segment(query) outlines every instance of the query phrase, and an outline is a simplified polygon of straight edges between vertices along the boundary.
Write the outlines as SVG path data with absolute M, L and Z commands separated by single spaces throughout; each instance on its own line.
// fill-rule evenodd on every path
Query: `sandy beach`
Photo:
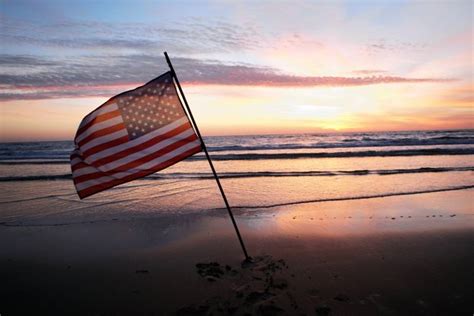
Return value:
M 474 279 L 472 271 L 474 264 L 474 231 L 472 190 L 457 191 L 348 201 L 303 204 L 255 211 L 237 211 L 237 220 L 254 262 L 242 265 L 243 256 L 226 213 L 184 215 L 172 221 L 138 219 L 101 221 L 60 225 L 15 226 L 4 223 L 0 228 L 0 277 L 2 281 L 0 307 L 1 315 L 36 314 L 106 314 L 202 315 L 466 315 L 474 310 Z

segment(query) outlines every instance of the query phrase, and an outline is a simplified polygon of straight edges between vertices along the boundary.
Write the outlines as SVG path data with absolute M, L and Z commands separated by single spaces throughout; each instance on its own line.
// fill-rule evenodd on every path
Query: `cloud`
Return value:
M 21 68 L 27 66 L 52 66 L 57 65 L 57 62 L 38 58 L 37 57 L 27 56 L 0 55 L 0 67 L 10 67 Z
M 281 50 L 287 46 L 294 47 L 301 46 L 322 49 L 324 43 L 296 30 L 288 31 L 286 36 L 275 44 L 275 31 L 267 32 L 251 23 L 233 23 L 222 20 L 198 18 L 190 18 L 184 22 L 164 23 L 143 23 L 64 20 L 57 22 L 52 19 L 46 19 L 42 22 L 29 22 L 4 15 L 0 32 L 0 40 L 6 49 L 0 55 L 0 100 L 95 96 L 107 96 L 120 92 L 119 88 L 132 87 L 143 83 L 168 70 L 160 54 L 151 55 L 150 51 L 160 53 L 165 49 L 180 57 L 172 59 L 183 83 L 201 85 L 205 84 L 289 87 L 352 86 L 398 83 L 444 82 L 450 79 L 424 77 L 412 78 L 393 76 L 382 70 L 374 69 L 355 70 L 347 76 L 297 76 L 282 72 L 275 68 L 250 64 L 224 62 L 220 60 L 202 59 L 202 56 L 233 59 L 237 56 L 246 56 L 245 51 L 270 47 Z M 416 44 L 379 38 L 366 43 L 369 50 L 378 51 L 424 47 Z M 18 50 L 41 53 L 44 57 L 17 54 Z
M 359 69 L 361 70 L 356 70 L 352 71 L 353 74 L 362 75 L 376 75 L 385 74 L 388 72 L 384 70 L 372 69 Z
M 3 70 L 0 76 L 0 100 L 23 99 L 34 99 L 89 96 L 104 96 L 120 92 L 117 88 L 132 87 L 143 83 L 168 70 L 157 56 L 143 55 L 111 56 L 100 57 L 96 56 L 80 57 L 72 59 L 54 60 L 31 56 L 0 55 L 1 66 Z M 408 78 L 396 76 L 381 75 L 344 77 L 328 76 L 298 76 L 282 73 L 277 69 L 240 63 L 225 63 L 215 60 L 205 60 L 190 58 L 178 57 L 172 59 L 181 81 L 188 84 L 203 85 L 207 84 L 288 87 L 343 86 L 354 86 L 396 83 L 446 82 L 452 79 L 432 78 Z
M 165 47 L 171 51 L 182 54 L 196 54 L 222 52 L 232 52 L 237 50 L 257 48 L 261 46 L 263 39 L 255 29 L 249 25 L 243 26 L 221 21 L 208 21 L 202 22 L 197 18 L 185 23 L 174 23 L 173 27 L 154 25 L 143 23 L 78 22 L 74 21 L 66 21 L 59 23 L 38 23 L 34 24 L 5 17 L 0 30 L 0 38 L 4 44 L 52 48 L 61 48 L 79 50 L 101 50 L 108 49 L 142 51 Z
M 415 52 L 420 52 L 428 48 L 428 44 L 424 43 L 411 42 L 407 41 L 394 40 L 384 39 L 379 39 L 368 42 L 365 46 L 366 51 L 371 54 L 376 53 L 385 53 L 389 51 L 392 52 L 410 51 Z

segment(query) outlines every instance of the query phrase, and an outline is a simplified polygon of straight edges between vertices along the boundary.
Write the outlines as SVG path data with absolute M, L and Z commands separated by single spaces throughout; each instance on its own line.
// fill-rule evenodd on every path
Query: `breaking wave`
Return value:
M 314 177 L 337 176 L 353 176 L 376 175 L 390 175 L 401 174 L 424 173 L 457 172 L 463 172 L 474 171 L 474 166 L 466 167 L 428 167 L 408 169 L 398 169 L 364 170 L 322 171 L 306 171 L 284 172 L 274 172 L 270 171 L 256 172 L 227 172 L 219 173 L 219 177 L 224 179 L 229 178 L 244 178 L 267 177 Z M 146 180 L 169 179 L 213 179 L 213 173 L 155 173 L 145 178 Z M 46 175 L 24 176 L 0 177 L 0 182 L 19 181 L 32 181 L 55 180 L 63 180 L 72 178 L 71 174 L 60 174 L 58 175 Z
M 474 147 L 471 148 L 440 148 L 418 149 L 384 150 L 347 151 L 337 152 L 300 152 L 278 153 L 253 153 L 249 152 L 244 154 L 216 154 L 212 155 L 212 160 L 226 161 L 245 160 L 263 160 L 313 158 L 342 158 L 365 157 L 390 157 L 413 156 L 426 156 L 449 155 L 474 155 Z M 30 164 L 34 165 L 51 164 L 69 164 L 69 159 L 53 159 L 46 157 L 30 157 L 26 160 L 22 160 L 18 158 L 4 159 L 0 160 L 0 165 L 25 165 Z M 207 158 L 201 153 L 186 159 L 190 161 L 203 160 Z

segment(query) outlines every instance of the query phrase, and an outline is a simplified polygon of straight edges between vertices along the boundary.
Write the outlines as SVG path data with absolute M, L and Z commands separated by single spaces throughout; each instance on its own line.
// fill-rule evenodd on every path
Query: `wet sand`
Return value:
M 54 226 L 0 226 L 0 314 L 5 315 L 28 314 L 119 314 L 196 315 L 205 314 L 317 315 L 470 315 L 474 310 L 474 215 L 472 190 L 458 191 L 340 202 L 313 203 L 263 210 L 239 211 L 237 219 L 249 251 L 254 258 L 253 263 L 242 265 L 242 254 L 229 219 L 224 215 L 188 215 L 166 220 L 153 219 L 117 220 Z

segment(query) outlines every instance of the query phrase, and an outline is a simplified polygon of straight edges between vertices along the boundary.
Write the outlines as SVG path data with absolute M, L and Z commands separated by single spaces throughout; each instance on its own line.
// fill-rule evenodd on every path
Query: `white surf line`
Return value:
M 474 188 L 474 185 L 468 185 L 462 186 L 452 187 L 437 189 L 415 191 L 405 192 L 397 192 L 382 194 L 366 195 L 362 196 L 344 197 L 336 198 L 316 199 L 299 201 L 279 203 L 259 206 L 245 206 L 239 205 L 235 206 L 231 206 L 231 208 L 236 209 L 264 209 L 277 207 L 282 206 L 286 206 L 311 203 L 330 202 L 352 200 L 357 200 L 379 198 L 395 196 L 411 195 L 440 192 L 461 190 Z M 216 208 L 212 210 L 219 210 L 225 208 Z

